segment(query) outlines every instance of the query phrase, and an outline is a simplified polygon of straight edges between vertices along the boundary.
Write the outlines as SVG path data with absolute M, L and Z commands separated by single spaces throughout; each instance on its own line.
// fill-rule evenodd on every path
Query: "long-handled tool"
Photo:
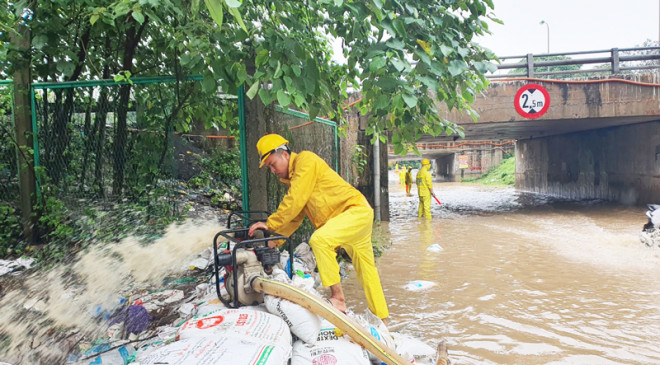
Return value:
M 435 200 L 436 200 L 439 205 L 443 205 L 442 204 L 437 198 L 435 195 L 432 195 Z

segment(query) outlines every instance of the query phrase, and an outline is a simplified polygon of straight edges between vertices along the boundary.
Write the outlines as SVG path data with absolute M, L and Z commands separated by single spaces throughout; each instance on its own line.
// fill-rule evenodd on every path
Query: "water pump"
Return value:
M 264 277 L 272 273 L 273 266 L 280 265 L 280 250 L 267 247 L 267 242 L 271 240 L 285 240 L 289 249 L 289 267 L 293 267 L 293 249 L 288 237 L 277 235 L 272 232 L 259 230 L 255 231 L 254 237 L 248 237 L 249 225 L 245 228 L 235 228 L 219 232 L 215 235 L 213 244 L 214 254 L 214 271 L 217 295 L 224 305 L 230 308 L 236 308 L 242 305 L 255 305 L 263 302 L 263 294 L 252 289 L 252 281 L 258 277 Z M 229 295 L 228 301 L 221 295 L 220 286 L 220 271 L 223 266 L 225 270 L 224 280 L 226 289 Z M 218 240 L 222 236 L 229 242 L 234 243 L 233 248 L 229 244 L 226 250 L 218 253 Z M 229 226 L 232 215 L 228 219 Z

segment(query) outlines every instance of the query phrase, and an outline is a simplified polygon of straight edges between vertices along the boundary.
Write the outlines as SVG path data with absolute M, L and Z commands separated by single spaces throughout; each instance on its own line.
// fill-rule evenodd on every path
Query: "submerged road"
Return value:
M 448 344 L 450 360 L 461 364 L 660 364 L 660 251 L 648 248 L 640 243 L 638 235 L 645 221 L 644 207 L 628 207 L 602 202 L 572 202 L 517 192 L 512 188 L 499 188 L 456 183 L 435 183 L 434 190 L 443 205 L 432 202 L 433 220 L 417 219 L 417 196 L 406 197 L 394 173 L 390 173 L 390 203 L 391 219 L 375 229 L 374 237 L 389 246 L 377 262 L 392 316 L 391 327 L 417 336 L 433 346 L 444 338 Z M 344 284 L 349 304 L 358 313 L 366 308 L 360 287 L 353 274 Z M 435 243 L 443 249 L 438 253 L 426 249 Z M 420 288 L 408 284 L 417 280 Z

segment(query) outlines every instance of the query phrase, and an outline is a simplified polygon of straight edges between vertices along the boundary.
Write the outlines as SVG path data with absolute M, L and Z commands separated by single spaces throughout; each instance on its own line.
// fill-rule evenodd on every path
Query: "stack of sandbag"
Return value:
M 265 307 L 268 312 L 281 318 L 288 325 L 291 332 L 295 339 L 300 339 L 305 342 L 312 343 L 316 341 L 316 338 L 321 326 L 321 318 L 317 315 L 304 308 L 299 305 L 282 298 L 265 295 L 264 300 Z M 314 288 L 315 283 L 313 278 L 308 276 L 302 277 L 296 275 L 291 279 L 282 269 L 274 268 L 270 279 L 286 283 L 318 297 L 322 297 Z
M 311 343 L 300 340 L 295 341 L 293 345 L 293 352 L 290 365 L 342 364 L 361 365 L 371 365 L 368 352 L 360 346 L 350 341 L 347 336 L 337 336 L 342 333 L 337 329 L 337 327 L 328 321 L 323 319 L 321 323 L 321 328 L 317 335 L 316 340 Z
M 391 335 L 394 341 L 396 352 L 405 359 L 414 360 L 413 364 L 420 365 L 427 365 L 436 364 L 437 351 L 425 343 L 407 335 L 396 332 L 390 332 Z
M 177 332 L 177 341 L 157 349 L 136 360 L 142 365 L 157 364 L 186 365 L 228 364 L 238 365 L 259 363 L 265 365 L 286 365 L 292 350 L 292 338 L 287 324 L 279 317 L 251 307 L 244 307 L 236 309 L 224 309 L 209 313 L 203 316 L 194 317 L 184 323 Z

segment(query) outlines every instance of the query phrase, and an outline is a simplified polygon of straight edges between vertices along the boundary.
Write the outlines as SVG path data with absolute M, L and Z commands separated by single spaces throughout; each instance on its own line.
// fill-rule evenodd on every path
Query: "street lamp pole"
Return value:
M 549 25 L 546 21 L 542 20 L 541 20 L 539 24 L 545 24 L 547 28 L 547 52 L 549 55 L 550 51 L 550 34 Z

